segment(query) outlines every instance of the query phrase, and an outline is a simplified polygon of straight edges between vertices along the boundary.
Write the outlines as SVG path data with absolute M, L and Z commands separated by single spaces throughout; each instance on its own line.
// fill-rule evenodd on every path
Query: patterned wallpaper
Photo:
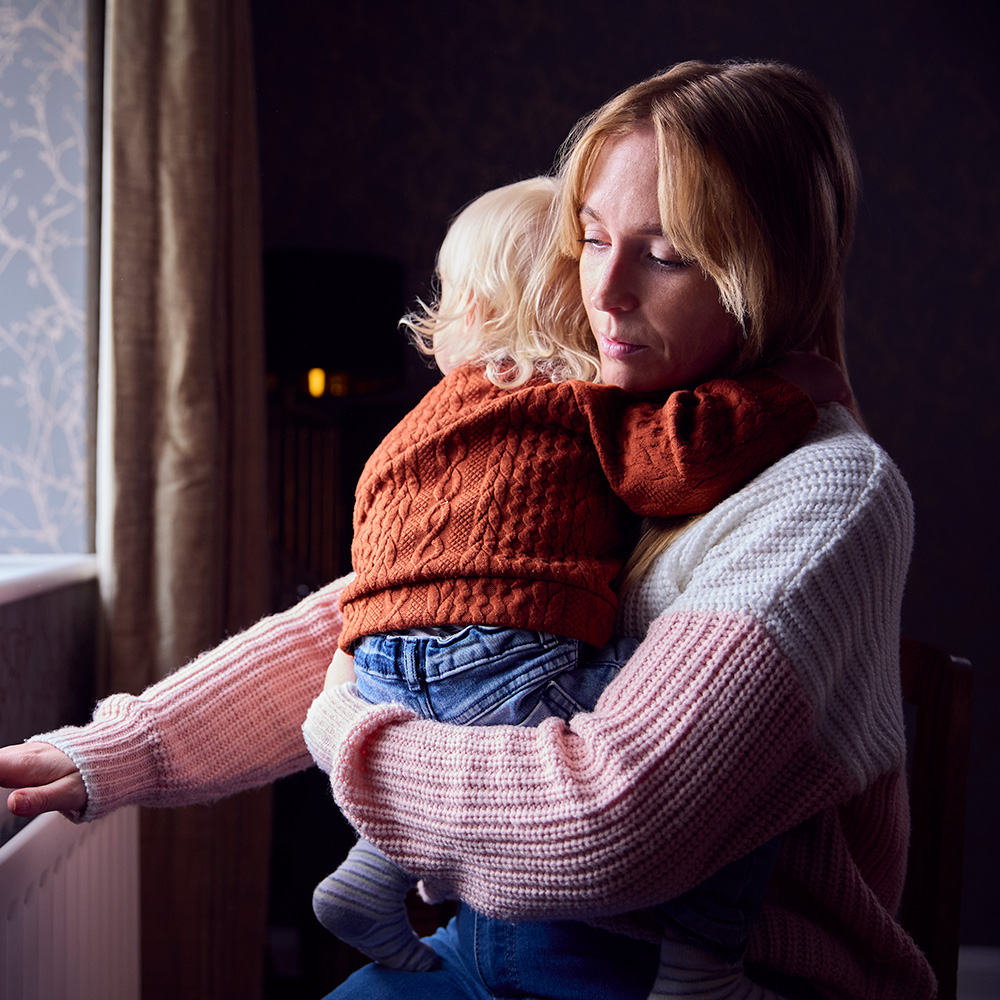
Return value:
M 0 553 L 34 553 L 84 551 L 87 536 L 86 517 L 87 440 L 85 307 L 86 265 L 86 120 L 84 0 L 0 0 Z

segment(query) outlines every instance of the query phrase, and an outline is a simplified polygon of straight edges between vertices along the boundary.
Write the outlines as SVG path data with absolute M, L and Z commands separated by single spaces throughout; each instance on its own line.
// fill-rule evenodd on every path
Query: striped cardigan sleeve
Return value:
M 636 910 L 680 894 L 720 867 L 833 802 L 845 801 L 853 791 L 848 772 L 814 740 L 814 708 L 788 663 L 760 625 L 749 617 L 683 613 L 659 618 L 629 664 L 591 713 L 563 722 L 551 719 L 532 730 L 505 727 L 451 728 L 410 718 L 398 705 L 365 707 L 346 690 L 330 692 L 315 701 L 306 722 L 307 742 L 322 767 L 329 767 L 335 798 L 356 827 L 404 867 L 448 888 L 481 912 L 506 919 L 587 918 Z M 338 731 L 343 737 L 325 751 L 320 742 Z

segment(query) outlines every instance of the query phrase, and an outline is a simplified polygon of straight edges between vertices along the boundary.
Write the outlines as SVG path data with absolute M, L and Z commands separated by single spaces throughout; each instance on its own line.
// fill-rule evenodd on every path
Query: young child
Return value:
M 705 512 L 789 449 L 816 421 L 815 405 L 803 391 L 769 371 L 709 382 L 691 390 L 640 396 L 592 381 L 600 372 L 590 350 L 575 268 L 558 275 L 540 275 L 535 265 L 552 223 L 555 180 L 537 177 L 493 191 L 472 202 L 454 221 L 438 254 L 439 301 L 405 322 L 416 333 L 419 348 L 433 356 L 446 376 L 387 437 L 368 461 L 357 488 L 352 556 L 357 576 L 342 594 L 341 650 L 354 653 L 359 693 L 370 701 L 401 701 L 422 716 L 463 724 L 535 724 L 554 714 L 564 718 L 591 708 L 638 640 L 611 641 L 617 605 L 614 584 L 643 516 L 680 517 Z M 371 958 L 396 969 L 432 969 L 438 957 L 409 927 L 403 900 L 416 881 L 363 839 L 314 893 L 314 910 L 324 926 Z M 752 854 L 739 871 L 715 875 L 715 890 L 748 920 L 767 882 L 776 846 Z M 697 925 L 692 940 L 703 943 L 702 926 L 710 923 L 693 889 L 675 913 L 664 911 L 674 935 L 686 940 L 688 914 Z

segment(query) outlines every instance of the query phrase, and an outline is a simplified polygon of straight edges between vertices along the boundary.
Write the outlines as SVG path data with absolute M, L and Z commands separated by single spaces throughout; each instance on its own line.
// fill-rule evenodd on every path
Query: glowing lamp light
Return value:
M 308 391 L 311 396 L 315 398 L 322 397 L 326 390 L 326 380 L 327 378 L 325 370 L 321 368 L 313 368 L 308 371 L 307 379 Z

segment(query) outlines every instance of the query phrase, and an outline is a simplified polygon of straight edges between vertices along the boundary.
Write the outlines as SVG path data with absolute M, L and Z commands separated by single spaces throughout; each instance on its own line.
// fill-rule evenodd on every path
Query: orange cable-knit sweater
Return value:
M 344 649 L 364 635 L 432 625 L 489 624 L 551 632 L 603 646 L 612 634 L 617 604 L 612 585 L 633 540 L 638 515 L 668 517 L 705 512 L 784 453 L 816 423 L 816 409 L 805 393 L 768 370 L 736 380 L 717 379 L 693 389 L 647 397 L 592 383 L 536 381 L 512 390 L 490 384 L 481 368 L 463 367 L 449 374 L 391 431 L 367 463 L 357 488 L 352 556 L 357 577 L 342 596 Z

